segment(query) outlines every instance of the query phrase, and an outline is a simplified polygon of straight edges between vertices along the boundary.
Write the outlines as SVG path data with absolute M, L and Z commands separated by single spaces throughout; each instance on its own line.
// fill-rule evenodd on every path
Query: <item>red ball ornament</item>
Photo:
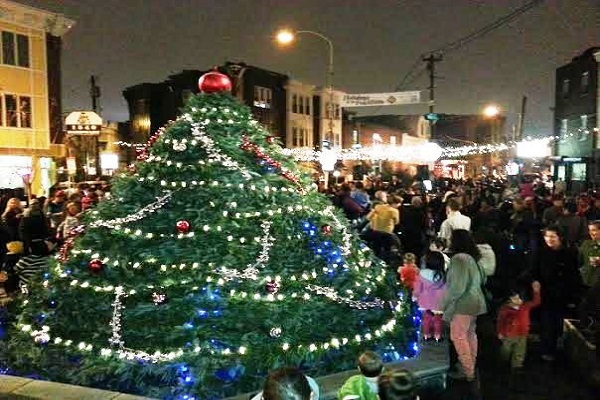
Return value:
M 179 233 L 187 233 L 189 232 L 191 228 L 191 224 L 186 220 L 180 220 L 176 222 L 176 228 Z
M 231 92 L 232 88 L 232 83 L 229 77 L 215 70 L 205 74 L 199 78 L 198 85 L 199 88 L 202 93 L 213 93 L 223 91 Z
M 324 235 L 329 236 L 333 233 L 332 228 L 330 225 L 323 225 L 322 227 L 321 225 L 321 230 Z
M 96 273 L 98 273 L 102 271 L 104 267 L 104 265 L 100 259 L 92 259 L 88 264 L 89 269 L 93 272 Z

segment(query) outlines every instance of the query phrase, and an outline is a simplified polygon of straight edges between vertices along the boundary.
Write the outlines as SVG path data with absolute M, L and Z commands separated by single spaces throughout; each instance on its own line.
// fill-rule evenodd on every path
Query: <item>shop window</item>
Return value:
M 15 65 L 15 34 L 11 32 L 2 31 L 1 39 L 2 41 L 2 64 Z
M 586 164 L 584 163 L 573 163 L 572 166 L 572 180 L 583 181 L 587 180 L 586 179 Z
M 17 35 L 17 66 L 28 68 L 30 66 L 29 45 L 29 40 L 28 36 L 24 35 Z

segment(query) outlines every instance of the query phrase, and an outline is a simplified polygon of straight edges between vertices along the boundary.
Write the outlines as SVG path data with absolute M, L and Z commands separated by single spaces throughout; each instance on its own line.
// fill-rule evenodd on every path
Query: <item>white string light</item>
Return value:
M 90 225 L 91 228 L 103 227 L 112 228 L 125 224 L 132 222 L 138 221 L 145 218 L 151 214 L 162 208 L 164 205 L 168 203 L 171 197 L 172 193 L 167 193 L 167 194 L 157 199 L 157 201 L 146 206 L 134 213 L 127 216 L 128 217 L 117 218 L 110 220 L 99 220 L 93 221 Z
M 121 298 L 124 294 L 123 288 L 119 286 L 115 288 L 115 298 L 112 304 L 113 308 L 113 315 L 110 324 L 112 331 L 112 335 L 109 339 L 109 343 L 114 346 L 121 348 L 125 345 L 121 335 L 121 318 L 123 307 L 121 300 Z

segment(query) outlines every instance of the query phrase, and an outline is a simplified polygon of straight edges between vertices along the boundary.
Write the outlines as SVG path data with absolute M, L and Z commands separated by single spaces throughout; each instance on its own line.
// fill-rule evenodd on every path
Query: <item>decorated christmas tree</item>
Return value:
M 350 232 L 347 221 L 284 154 L 276 140 L 253 119 L 248 109 L 227 93 L 230 83 L 226 77 L 213 71 L 200 79 L 202 93 L 190 98 L 180 117 L 153 135 L 139 153 L 137 162 L 113 179 L 112 196 L 84 215 L 83 224 L 74 230 L 38 286 L 31 287 L 10 342 L 10 366 L 21 374 L 36 373 L 49 379 L 165 398 L 219 398 L 259 388 L 269 370 L 284 365 L 297 365 L 313 376 L 353 368 L 358 354 L 366 349 L 375 349 L 389 362 L 415 353 L 415 317 L 393 273 Z

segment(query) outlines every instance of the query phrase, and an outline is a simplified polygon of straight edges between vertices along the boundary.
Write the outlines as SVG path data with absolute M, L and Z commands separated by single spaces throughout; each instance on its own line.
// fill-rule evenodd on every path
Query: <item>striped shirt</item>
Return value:
M 36 275 L 41 276 L 42 272 L 46 271 L 48 268 L 48 256 L 32 255 L 27 255 L 22 257 L 21 257 L 15 266 L 15 271 L 18 277 L 21 284 L 29 284 L 30 282 Z

